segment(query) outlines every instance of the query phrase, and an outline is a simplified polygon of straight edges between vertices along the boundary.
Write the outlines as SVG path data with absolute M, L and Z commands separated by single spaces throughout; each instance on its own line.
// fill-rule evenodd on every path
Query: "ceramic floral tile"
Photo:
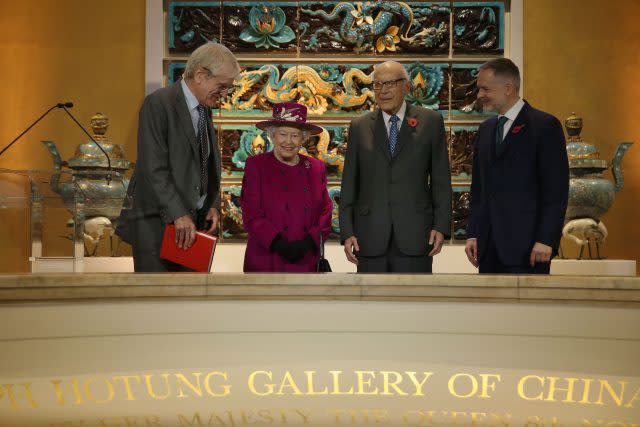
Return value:
M 297 1 L 251 2 L 225 1 L 222 8 L 223 14 L 223 24 L 222 41 L 232 52 L 245 52 L 255 54 L 260 54 L 270 52 L 280 54 L 297 54 L 298 35 L 297 37 L 298 23 L 297 16 L 298 10 Z
M 221 189 L 221 219 L 220 234 L 222 238 L 231 240 L 236 239 L 241 240 L 245 240 L 247 235 L 243 225 L 240 200 L 241 192 L 241 185 L 223 185 Z
M 495 55 L 504 53 L 504 39 L 505 25 L 504 21 L 505 9 L 504 2 L 455 2 L 453 9 L 453 49 L 454 55 L 473 54 Z
M 451 235 L 453 240 L 459 240 L 463 241 L 466 240 L 466 230 L 468 222 L 470 197 L 470 187 L 454 187 L 452 193 L 453 197 L 452 204 L 452 233 Z
M 167 10 L 167 37 L 168 49 L 170 53 L 184 53 L 189 54 L 199 46 L 209 41 L 220 42 L 221 38 L 221 28 L 220 24 L 221 12 L 221 1 L 173 1 L 169 3 Z
M 450 164 L 452 179 L 457 180 L 469 181 L 471 179 L 473 156 L 473 146 L 477 131 L 478 125 L 471 126 L 453 126 L 451 129 L 451 136 L 449 145 L 450 159 Z

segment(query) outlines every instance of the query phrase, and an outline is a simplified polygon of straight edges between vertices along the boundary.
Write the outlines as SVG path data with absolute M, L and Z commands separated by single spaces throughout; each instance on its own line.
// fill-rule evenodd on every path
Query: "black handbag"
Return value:
M 320 259 L 319 259 L 316 267 L 316 271 L 321 273 L 328 272 L 332 272 L 329 262 L 324 256 L 324 244 L 322 236 L 322 232 L 320 232 L 320 236 L 319 241 L 320 245 L 319 250 L 320 248 Z

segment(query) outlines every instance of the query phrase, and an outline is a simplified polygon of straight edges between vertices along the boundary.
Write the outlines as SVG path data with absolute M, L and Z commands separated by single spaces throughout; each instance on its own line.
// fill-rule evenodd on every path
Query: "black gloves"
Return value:
M 315 249 L 316 245 L 310 235 L 305 236 L 305 238 L 301 240 L 297 240 L 289 242 L 279 234 L 274 239 L 270 247 L 270 250 L 277 253 L 290 263 L 297 263 L 303 258 L 308 251 Z

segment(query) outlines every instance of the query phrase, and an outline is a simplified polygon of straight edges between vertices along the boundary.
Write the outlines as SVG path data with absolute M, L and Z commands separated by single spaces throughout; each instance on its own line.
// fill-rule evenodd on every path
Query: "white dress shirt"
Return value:
M 197 138 L 198 130 L 198 126 L 199 114 L 197 108 L 199 104 L 198 100 L 193 94 L 187 85 L 184 79 L 181 80 L 181 85 L 185 98 L 187 105 L 191 118 L 194 130 Z M 207 195 L 203 194 L 200 198 L 197 204 L 198 209 L 202 208 L 206 200 Z M 207 132 L 206 136 L 207 140 L 206 154 L 208 160 L 210 153 L 210 143 Z
M 521 110 L 525 104 L 522 99 L 518 99 L 518 101 L 503 115 L 499 115 L 499 117 L 505 116 L 508 119 L 504 126 L 503 131 L 503 139 L 505 138 L 510 129 Z
M 395 115 L 399 118 L 398 125 L 398 131 L 399 131 L 402 125 L 403 121 L 406 111 L 406 102 L 403 102 L 403 104 Z M 387 132 L 388 136 L 390 132 L 390 121 L 391 115 L 383 111 L 382 112 L 383 118 Z

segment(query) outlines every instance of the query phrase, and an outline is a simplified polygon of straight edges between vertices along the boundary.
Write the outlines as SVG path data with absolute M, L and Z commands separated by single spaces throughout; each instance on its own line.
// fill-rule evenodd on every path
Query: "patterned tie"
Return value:
M 498 124 L 497 124 L 495 140 L 496 144 L 496 149 L 499 149 L 503 140 L 504 128 L 505 123 L 509 120 L 506 116 L 500 116 L 498 119 Z
M 208 172 L 207 168 L 208 160 L 207 146 L 208 142 L 207 133 L 207 109 L 202 105 L 198 105 L 197 109 L 199 117 L 197 127 L 198 129 L 197 140 L 200 150 L 200 171 L 201 195 L 206 194 L 208 185 Z
M 398 137 L 398 122 L 400 118 L 393 114 L 390 118 L 389 141 L 389 151 L 392 158 L 396 148 Z

